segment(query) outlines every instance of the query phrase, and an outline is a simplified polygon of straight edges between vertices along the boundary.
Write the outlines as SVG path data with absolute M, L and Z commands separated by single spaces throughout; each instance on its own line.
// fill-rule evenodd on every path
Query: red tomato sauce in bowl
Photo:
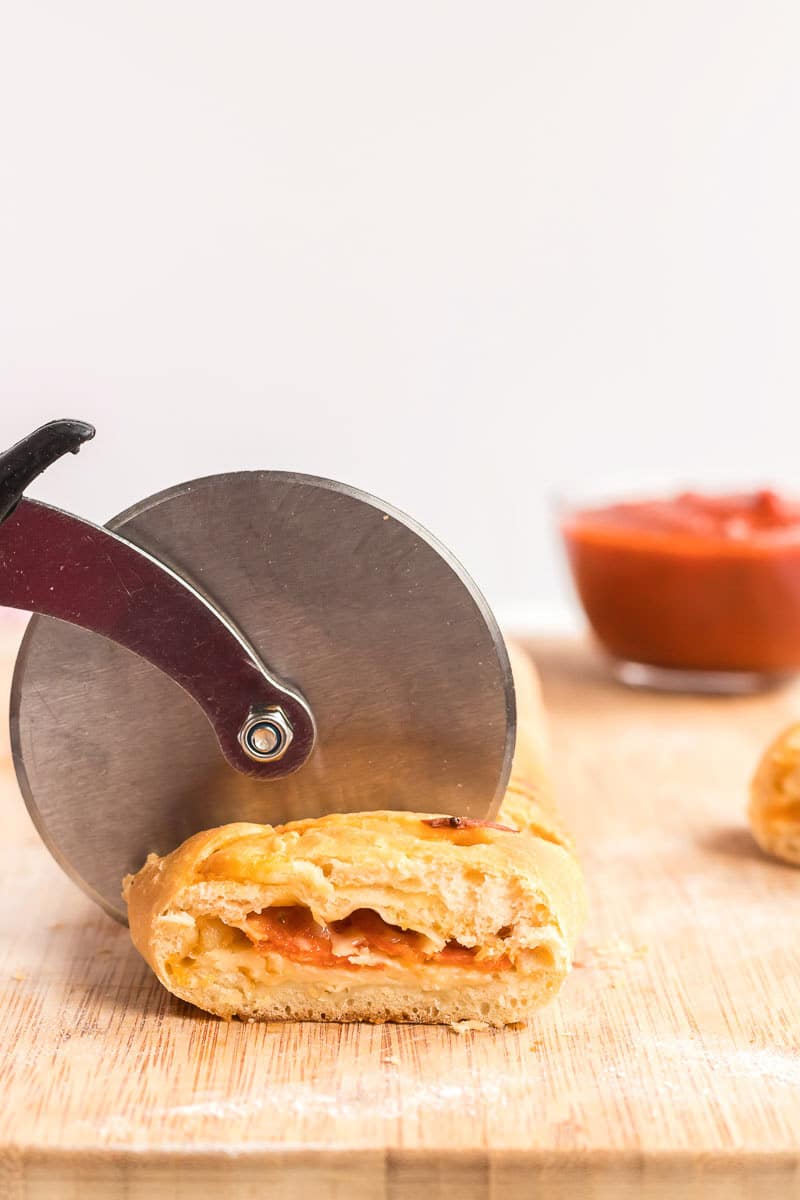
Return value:
M 752 493 L 713 495 L 684 492 L 670 499 L 640 500 L 570 510 L 562 517 L 561 528 L 574 581 L 592 630 L 603 647 L 620 661 L 684 670 L 779 673 L 800 669 L 800 503 L 766 490 Z

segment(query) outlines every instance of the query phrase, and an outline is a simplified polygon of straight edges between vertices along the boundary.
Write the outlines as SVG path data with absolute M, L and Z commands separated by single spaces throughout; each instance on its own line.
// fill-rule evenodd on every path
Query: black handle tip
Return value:
M 51 464 L 67 452 L 77 453 L 81 446 L 96 435 L 94 427 L 86 422 L 63 419 L 50 422 L 36 430 L 0 456 L 0 522 L 10 515 L 30 483 Z
M 52 422 L 43 428 L 59 426 L 63 428 L 66 435 L 74 439 L 74 444 L 70 446 L 70 453 L 77 454 L 84 443 L 94 438 L 96 433 L 95 427 L 85 422 L 69 420 Z

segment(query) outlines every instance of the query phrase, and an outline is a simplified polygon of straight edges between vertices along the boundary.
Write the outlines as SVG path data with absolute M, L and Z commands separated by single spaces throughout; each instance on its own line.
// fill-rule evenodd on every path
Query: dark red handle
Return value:
M 314 747 L 315 731 L 312 714 L 299 693 L 275 680 L 235 626 L 205 597 L 185 580 L 144 551 L 110 531 L 45 504 L 22 498 L 0 524 L 0 605 L 46 614 L 96 632 L 135 652 L 174 679 L 196 700 L 213 726 L 226 761 L 245 775 L 266 780 L 286 776 L 304 763 Z M 255 762 L 240 745 L 239 734 L 252 708 L 280 707 L 294 734 L 281 758 Z

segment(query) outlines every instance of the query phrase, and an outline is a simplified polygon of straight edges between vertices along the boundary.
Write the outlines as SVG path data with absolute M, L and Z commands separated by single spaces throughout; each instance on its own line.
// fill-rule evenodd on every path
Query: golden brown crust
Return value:
M 554 995 L 567 973 L 584 910 L 583 881 L 568 838 L 560 824 L 550 786 L 538 685 L 531 666 L 515 653 L 519 725 L 513 777 L 496 822 L 514 830 L 489 825 L 441 826 L 436 814 L 388 812 L 336 814 L 274 827 L 239 823 L 199 833 L 165 858 L 154 856 L 124 886 L 133 941 L 164 984 L 176 994 L 219 1015 L 291 1019 L 454 1021 L 473 1018 L 498 1025 L 519 1019 Z M 453 939 L 483 955 L 510 955 L 515 968 L 483 974 L 462 967 L 401 969 L 395 963 L 327 974 L 255 955 L 241 931 L 248 912 L 296 903 L 307 907 L 320 925 L 342 920 L 359 907 L 374 909 L 387 923 L 422 933 L 437 950 Z
M 748 817 L 754 837 L 764 851 L 789 863 L 800 864 L 800 723 L 795 723 L 783 731 L 764 752 L 751 784 Z

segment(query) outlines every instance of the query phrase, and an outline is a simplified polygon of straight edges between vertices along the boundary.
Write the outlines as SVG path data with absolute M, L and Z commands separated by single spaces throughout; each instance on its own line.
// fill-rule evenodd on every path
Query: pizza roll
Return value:
M 789 863 L 800 864 L 800 722 L 785 729 L 768 748 L 762 757 L 751 784 L 748 815 L 751 829 L 758 844 L 764 851 Z
M 382 811 L 330 815 L 276 827 L 238 823 L 199 833 L 166 857 L 151 855 L 142 869 L 123 883 L 133 941 L 164 986 L 175 995 L 219 1017 L 244 1019 L 448 1023 L 471 1020 L 497 1026 L 522 1020 L 557 993 L 568 972 L 585 905 L 582 876 L 569 839 L 560 823 L 550 788 L 538 685 L 529 662 L 516 655 L 518 738 L 511 781 L 496 823 L 461 820 L 430 813 Z

